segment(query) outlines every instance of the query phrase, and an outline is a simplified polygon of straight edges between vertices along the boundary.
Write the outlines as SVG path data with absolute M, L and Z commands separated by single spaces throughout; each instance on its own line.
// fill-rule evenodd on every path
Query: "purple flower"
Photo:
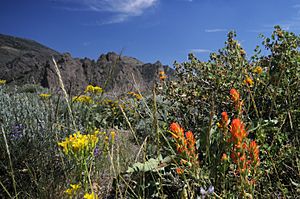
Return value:
M 208 195 L 212 194 L 214 191 L 214 186 L 210 185 L 207 191 L 202 187 L 200 187 L 200 191 L 201 197 L 203 199 Z
M 214 186 L 210 185 L 210 187 L 209 187 L 207 192 L 210 194 L 212 194 L 214 191 Z
M 98 146 L 96 146 L 94 150 L 94 156 L 96 157 L 100 155 L 100 151 Z

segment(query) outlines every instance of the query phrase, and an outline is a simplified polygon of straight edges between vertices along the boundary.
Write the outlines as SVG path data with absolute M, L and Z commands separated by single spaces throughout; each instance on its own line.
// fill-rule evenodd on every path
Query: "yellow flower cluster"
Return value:
M 40 96 L 39 97 L 44 100 L 46 100 L 50 98 L 51 96 L 51 94 L 43 93 L 38 95 Z
M 69 189 L 65 190 L 66 191 L 64 192 L 70 196 L 76 193 L 79 188 L 81 187 L 80 184 L 70 184 L 70 187 L 72 188 L 67 188 Z
M 89 96 L 83 95 L 79 95 L 81 96 L 77 96 L 73 97 L 72 101 L 74 102 L 78 102 L 82 103 L 91 104 L 93 101 L 91 97 Z
M 70 136 L 66 138 L 65 139 L 65 140 L 61 142 L 58 142 L 58 145 L 63 148 L 64 153 L 67 154 L 71 151 L 74 153 L 86 152 L 90 152 L 94 149 L 96 145 L 99 140 L 97 136 L 99 133 L 99 131 L 96 131 L 92 134 L 85 135 L 81 134 L 79 131 Z
M 263 70 L 260 66 L 258 66 L 254 68 L 253 72 L 259 75 L 262 74 Z
M 98 199 L 98 197 L 93 191 L 91 194 L 87 193 L 84 195 L 84 199 Z
M 6 84 L 6 80 L 4 80 L 0 79 L 0 85 L 2 85 Z
M 101 87 L 97 86 L 88 85 L 85 90 L 85 93 L 98 94 L 102 93 L 103 91 L 103 89 Z
M 250 86 L 248 87 L 252 87 L 254 83 L 254 81 L 252 80 L 253 79 L 248 76 L 247 75 L 245 81 L 244 79 L 244 84 Z
M 141 100 L 142 99 L 142 95 L 139 94 L 134 92 L 128 92 L 128 95 L 130 95 L 134 97 L 138 100 Z

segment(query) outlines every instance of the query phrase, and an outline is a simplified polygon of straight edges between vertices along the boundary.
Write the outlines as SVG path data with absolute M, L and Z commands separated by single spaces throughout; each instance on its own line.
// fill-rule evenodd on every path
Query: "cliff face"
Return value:
M 42 86 L 55 89 L 59 87 L 57 78 L 52 61 L 52 56 L 57 61 L 65 86 L 69 92 L 77 92 L 81 91 L 89 84 L 98 85 L 105 88 L 106 91 L 120 94 L 133 89 L 136 84 L 142 90 L 147 90 L 151 88 L 158 75 L 158 70 L 164 70 L 167 74 L 171 74 L 173 70 L 167 66 L 163 66 L 159 61 L 153 64 L 148 63 L 146 64 L 134 58 L 119 55 L 113 52 L 100 55 L 97 61 L 86 58 L 82 59 L 74 58 L 68 53 L 60 53 L 53 50 L 34 41 L 0 34 L 0 79 L 6 79 L 8 84 L 13 84 L 20 85 L 28 83 L 33 83 L 42 85 Z

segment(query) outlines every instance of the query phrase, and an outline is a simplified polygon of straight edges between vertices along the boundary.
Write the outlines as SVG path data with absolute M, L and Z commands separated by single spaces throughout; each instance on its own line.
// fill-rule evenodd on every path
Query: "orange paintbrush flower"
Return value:
M 184 135 L 184 130 L 178 123 L 174 122 L 170 125 L 169 129 L 170 127 L 170 131 L 172 131 L 174 133 L 176 134 L 172 134 L 173 138 L 183 137 Z
M 240 98 L 240 95 L 237 90 L 233 88 L 233 89 L 230 90 L 230 94 L 231 98 L 234 102 L 238 102 Z
M 230 130 L 231 134 L 232 141 L 235 143 L 240 144 L 247 135 L 247 133 L 244 127 L 244 125 L 241 121 L 241 120 L 237 118 L 238 119 L 233 119 L 233 121 L 232 121 Z

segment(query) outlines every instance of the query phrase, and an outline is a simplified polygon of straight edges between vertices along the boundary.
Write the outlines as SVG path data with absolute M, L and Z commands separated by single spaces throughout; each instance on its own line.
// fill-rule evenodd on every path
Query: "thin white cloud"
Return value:
M 300 4 L 296 4 L 291 7 L 295 8 L 300 8 Z
M 220 32 L 225 32 L 228 30 L 226 29 L 217 28 L 215 29 L 205 29 L 205 32 L 209 33 Z
M 191 49 L 190 52 L 193 53 L 210 53 L 213 51 L 206 49 Z
M 120 23 L 125 22 L 130 16 L 122 14 L 118 15 L 116 15 L 111 17 L 110 19 L 103 21 L 98 21 L 97 20 L 96 25 L 102 26 L 100 25 L 106 25 Z
M 86 41 L 81 44 L 86 47 L 92 44 L 90 43 L 92 42 Z
M 291 7 L 295 9 L 293 10 L 297 10 L 293 16 L 289 19 L 282 20 L 276 23 L 272 24 L 266 24 L 257 29 L 249 30 L 247 31 L 250 32 L 254 32 L 258 33 L 271 32 L 274 30 L 274 26 L 277 25 L 279 25 L 283 30 L 290 31 L 299 31 L 300 29 L 300 4 L 296 4 Z
M 154 6 L 158 3 L 159 0 L 57 0 L 61 2 L 62 2 L 68 6 L 70 6 L 65 8 L 66 10 L 75 11 L 91 11 L 111 13 L 112 17 L 109 19 L 98 24 L 99 25 L 109 24 L 116 23 L 120 23 L 125 21 L 131 17 L 135 16 L 139 16 L 143 14 L 146 10 Z
M 90 10 L 99 11 L 106 11 L 110 12 L 121 13 L 136 16 L 141 15 L 144 11 L 144 10 L 153 6 L 157 3 L 158 0 L 81 0 L 82 4 L 86 5 Z

